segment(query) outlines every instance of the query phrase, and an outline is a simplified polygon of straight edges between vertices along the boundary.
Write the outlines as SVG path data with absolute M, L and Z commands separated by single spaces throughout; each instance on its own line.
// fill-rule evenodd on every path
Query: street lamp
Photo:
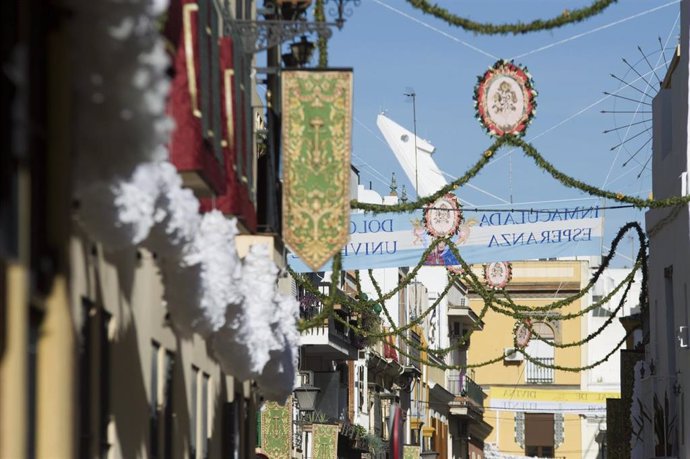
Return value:
M 275 0 L 275 5 L 279 8 L 280 12 L 281 18 L 285 20 L 295 20 L 303 16 L 309 6 L 312 2 L 312 0 Z
M 310 412 L 315 410 L 316 402 L 316 398 L 319 392 L 320 392 L 320 388 L 309 384 L 306 384 L 301 386 L 294 389 L 294 393 L 297 399 L 300 411 L 306 412 Z
M 359 6 L 362 0 L 326 0 L 326 4 L 330 3 L 334 4 L 335 11 L 332 7 L 329 10 L 329 15 L 336 16 L 335 23 L 338 29 L 342 29 L 346 19 L 344 18 L 352 16 L 352 9 L 347 7 L 350 2 L 355 6 Z
M 290 46 L 290 52 L 282 54 L 282 60 L 286 67 L 303 67 L 310 61 L 315 45 L 307 39 L 306 35 L 302 35 L 300 40 L 292 43 Z

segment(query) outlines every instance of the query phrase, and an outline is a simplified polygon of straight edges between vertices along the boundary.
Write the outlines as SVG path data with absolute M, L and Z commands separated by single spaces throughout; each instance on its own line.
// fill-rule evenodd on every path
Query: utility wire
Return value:
M 504 212 L 513 213 L 520 212 L 543 213 L 566 213 L 567 211 L 562 208 L 549 209 L 539 208 L 492 208 L 472 208 L 464 207 L 457 209 L 450 209 L 443 207 L 439 208 L 435 207 L 428 207 L 422 206 L 417 209 L 441 210 L 446 211 L 450 211 L 452 210 L 462 212 Z M 635 206 L 631 204 L 625 204 L 627 205 L 603 206 L 595 206 L 588 208 L 583 208 L 583 210 L 606 210 L 615 209 L 634 208 Z
M 577 39 L 612 27 L 649 14 L 670 6 L 680 3 L 680 0 L 674 0 L 667 3 L 629 16 L 595 28 L 549 44 L 515 56 L 511 57 L 511 60 L 518 59 L 534 54 Z
M 627 87 L 640 80 L 641 78 L 639 77 L 610 94 L 602 97 L 552 126 L 545 130 L 527 139 L 528 142 L 532 142 L 537 139 L 547 134 L 568 122 L 579 116 L 613 96 L 615 94 L 622 91 Z M 486 165 L 486 167 L 493 165 L 513 153 L 517 149 L 513 148 Z M 651 71 L 644 74 L 645 75 L 649 75 Z
M 446 37 L 447 38 L 485 56 L 499 61 L 498 57 L 479 48 L 471 44 L 437 28 L 390 5 L 380 0 L 372 0 L 376 3 L 404 17 Z
M 613 169 L 622 150 L 622 146 L 627 138 L 631 128 L 629 124 L 623 137 L 623 141 L 617 149 L 616 154 L 610 166 L 602 187 L 605 188 L 611 175 Z M 680 17 L 680 13 L 679 12 L 667 36 L 664 48 L 668 45 L 673 32 Z M 662 60 L 663 54 L 660 54 L 656 63 L 656 68 L 650 69 L 656 76 L 655 70 L 661 68 L 658 63 Z M 642 100 L 639 100 L 632 118 L 634 120 L 636 117 L 642 104 Z M 648 81 L 640 76 L 645 81 L 646 85 L 644 91 L 645 94 L 650 85 Z M 667 64 L 665 62 L 663 66 Z

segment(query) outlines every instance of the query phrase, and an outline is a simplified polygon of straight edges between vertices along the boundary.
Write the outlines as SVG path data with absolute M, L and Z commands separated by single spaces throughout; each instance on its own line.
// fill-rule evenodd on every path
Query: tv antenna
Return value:
M 413 130 L 414 138 L 415 160 L 415 191 L 418 198 L 419 198 L 418 175 L 418 160 L 417 137 L 416 114 L 416 93 L 413 88 L 409 87 L 405 89 L 404 95 L 410 100 L 411 98 L 413 109 Z

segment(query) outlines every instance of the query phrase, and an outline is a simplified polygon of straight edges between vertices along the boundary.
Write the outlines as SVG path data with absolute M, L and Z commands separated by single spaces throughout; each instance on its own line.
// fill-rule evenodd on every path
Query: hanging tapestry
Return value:
M 335 424 L 315 424 L 313 426 L 313 459 L 337 459 L 339 426 Z
M 420 457 L 420 448 L 419 446 L 411 445 L 405 445 L 403 448 L 403 459 L 419 459 Z
M 266 401 L 261 412 L 261 442 L 262 448 L 270 459 L 290 459 L 291 455 L 292 418 L 291 414 L 292 404 L 289 399 L 288 402 L 283 406 L 275 402 Z
M 282 126 L 283 182 L 283 234 L 285 242 L 311 270 L 316 271 L 347 243 L 350 227 L 349 211 L 350 189 L 350 163 L 352 116 L 352 90 L 353 80 L 351 71 L 300 71 L 282 71 L 282 97 L 283 103 Z

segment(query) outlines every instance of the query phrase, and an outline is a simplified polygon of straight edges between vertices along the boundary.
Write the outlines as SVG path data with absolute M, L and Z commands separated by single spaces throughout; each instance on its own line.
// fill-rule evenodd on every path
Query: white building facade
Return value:
M 688 326 L 690 322 L 690 310 L 688 304 L 688 285 L 690 278 L 690 216 L 688 203 L 674 208 L 650 209 L 646 215 L 646 228 L 649 238 L 649 289 L 648 338 L 646 343 L 644 365 L 635 375 L 636 382 L 634 394 L 642 403 L 637 414 L 633 409 L 633 420 L 642 418 L 641 445 L 633 442 L 633 457 L 668 457 L 685 458 L 690 456 L 690 423 L 686 422 L 690 411 L 690 398 L 686 394 L 690 387 L 690 356 L 688 344 Z M 688 154 L 689 53 L 690 1 L 683 0 L 681 4 L 681 33 L 679 50 L 673 60 L 659 92 L 653 102 L 653 195 L 656 200 L 688 195 L 688 168 L 690 161 Z

